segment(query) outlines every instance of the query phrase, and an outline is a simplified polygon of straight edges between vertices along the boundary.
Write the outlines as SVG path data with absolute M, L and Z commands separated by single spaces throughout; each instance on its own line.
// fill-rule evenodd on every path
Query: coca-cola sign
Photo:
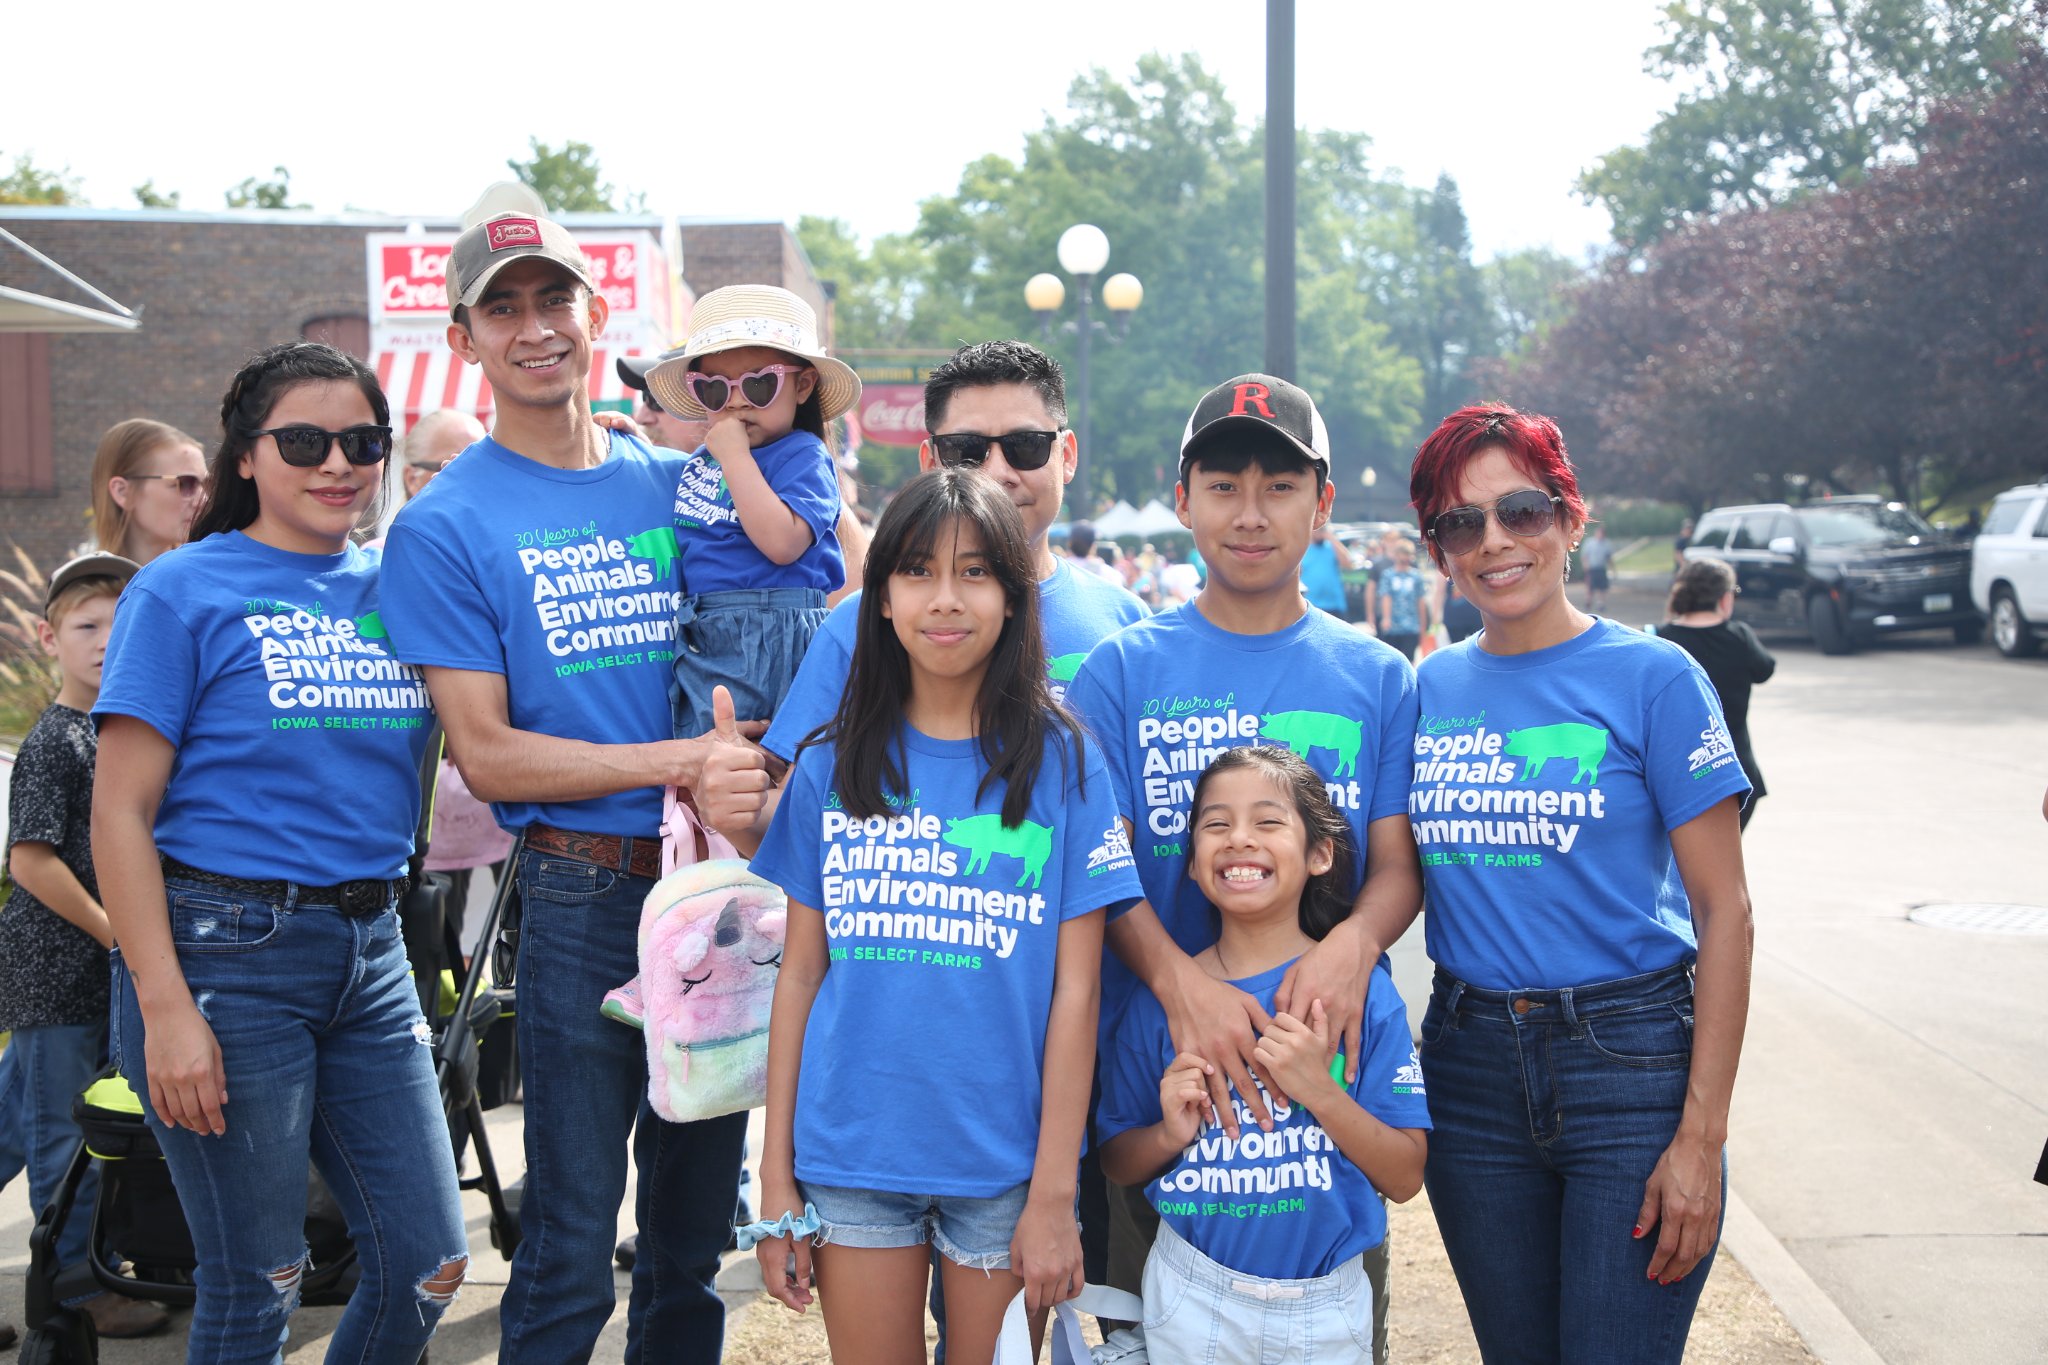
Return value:
M 863 440 L 884 445 L 916 446 L 925 439 L 923 386 L 918 385 L 866 385 L 863 390 L 858 408 Z
M 369 285 L 372 319 L 379 320 L 435 315 L 445 320 L 448 310 L 446 275 L 455 235 L 449 232 L 423 235 L 372 234 L 369 243 Z M 666 312 L 657 306 L 661 273 L 667 269 L 652 238 L 645 234 L 629 234 L 611 238 L 585 237 L 578 240 L 590 265 L 595 287 L 606 299 L 612 315 Z

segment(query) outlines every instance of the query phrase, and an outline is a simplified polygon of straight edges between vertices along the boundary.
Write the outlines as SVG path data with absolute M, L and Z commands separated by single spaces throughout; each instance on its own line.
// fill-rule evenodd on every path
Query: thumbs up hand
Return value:
M 743 736 L 728 689 L 721 685 L 713 689 L 713 727 L 703 738 L 705 750 L 701 774 L 695 788 L 695 804 L 702 819 L 746 853 L 756 847 L 773 810 L 773 785 L 768 767 L 768 755 Z

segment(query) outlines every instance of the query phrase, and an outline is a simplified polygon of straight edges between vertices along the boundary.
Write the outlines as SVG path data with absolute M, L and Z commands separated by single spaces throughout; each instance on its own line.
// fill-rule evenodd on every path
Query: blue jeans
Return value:
M 112 1050 L 165 1156 L 197 1252 L 196 1293 L 187 1357 L 191 1362 L 278 1362 L 308 1254 L 304 1234 L 308 1162 L 318 1167 L 343 1211 L 363 1273 L 326 1353 L 329 1362 L 413 1364 L 454 1296 L 425 1287 L 468 1255 L 452 1151 L 434 1072 L 428 1031 L 414 991 L 395 907 L 368 918 L 346 918 L 332 905 L 302 903 L 295 885 L 279 900 L 264 900 L 169 876 L 165 879 L 172 936 L 190 993 L 221 1049 L 228 1097 L 221 1137 L 165 1127 L 149 1106 L 144 1022 L 124 959 L 115 952 Z
M 715 1365 L 722 1353 L 724 1309 L 713 1283 L 735 1216 L 745 1112 L 690 1124 L 664 1123 L 648 1105 L 645 1036 L 598 1013 L 605 993 L 636 975 L 639 913 L 652 881 L 560 855 L 527 850 L 520 855 L 516 876 L 523 912 L 516 992 L 527 1176 L 521 1211 L 522 1237 L 501 1306 L 501 1365 L 559 1365 L 587 1361 L 616 1302 L 611 1265 L 617 1214 L 626 1188 L 628 1139 L 639 1178 L 635 1198 L 638 1238 L 629 1306 L 627 1365 L 647 1359 Z
M 1500 992 L 1470 987 L 1439 970 L 1422 1028 L 1421 1054 L 1432 1121 L 1425 1183 L 1483 1355 L 1489 1365 L 1571 1361 L 1572 1365 L 1678 1365 L 1712 1254 L 1675 1285 L 1661 1286 L 1646 1278 L 1657 1235 L 1631 1236 L 1648 1178 L 1677 1129 L 1686 1094 L 1692 1039 L 1692 983 L 1683 965 L 1662 972 L 1574 989 Z
M 72 1117 L 72 1101 L 100 1071 L 106 1040 L 105 1023 L 33 1027 L 15 1030 L 4 1054 L 0 1054 L 0 1190 L 26 1168 L 33 1215 L 38 1217 L 56 1193 L 83 1135 Z M 83 1261 L 98 1184 L 98 1169 L 89 1167 L 57 1249 L 60 1263 L 67 1266 Z

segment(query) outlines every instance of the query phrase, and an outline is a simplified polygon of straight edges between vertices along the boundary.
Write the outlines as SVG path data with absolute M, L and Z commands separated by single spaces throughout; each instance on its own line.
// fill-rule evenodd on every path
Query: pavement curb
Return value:
M 1732 1188 L 1727 1192 L 1722 1243 L 1772 1300 L 1809 1349 L 1825 1365 L 1886 1365 L 1883 1359 Z

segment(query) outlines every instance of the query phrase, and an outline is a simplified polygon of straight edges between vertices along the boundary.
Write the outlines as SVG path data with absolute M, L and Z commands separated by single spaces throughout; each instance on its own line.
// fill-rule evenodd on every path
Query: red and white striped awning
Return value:
M 374 370 L 389 401 L 393 426 L 401 436 L 426 415 L 445 407 L 473 413 L 488 429 L 494 410 L 492 391 L 479 366 L 465 364 L 444 345 L 420 349 L 396 348 L 379 350 L 374 357 Z M 593 355 L 589 386 L 591 402 L 630 410 L 633 394 L 618 376 L 613 351 L 600 347 Z M 622 349 L 625 354 L 641 354 L 644 348 L 633 346 Z

